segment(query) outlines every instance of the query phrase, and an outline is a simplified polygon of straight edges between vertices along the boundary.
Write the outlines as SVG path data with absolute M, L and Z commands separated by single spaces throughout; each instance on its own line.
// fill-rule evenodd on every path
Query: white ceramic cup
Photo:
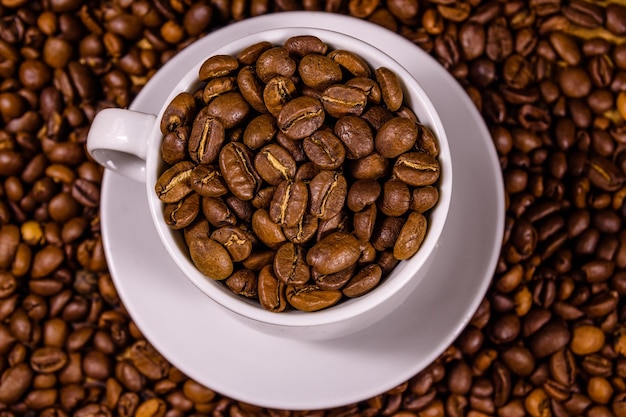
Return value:
M 433 105 L 420 85 L 403 67 L 382 51 L 356 38 L 329 30 L 302 27 L 298 28 L 279 28 L 249 34 L 198 58 L 198 62 L 189 72 L 180 74 L 180 80 L 161 107 L 158 116 L 124 109 L 104 109 L 97 114 L 91 126 L 87 140 L 87 150 L 95 160 L 106 168 L 145 184 L 152 219 L 159 236 L 168 253 L 187 278 L 212 300 L 231 312 L 249 326 L 274 335 L 305 340 L 317 340 L 337 337 L 361 330 L 383 318 L 407 299 L 428 269 L 429 257 L 437 245 L 448 214 L 452 189 L 452 168 L 451 157 L 444 128 Z M 439 160 L 442 173 L 439 182 L 439 201 L 429 216 L 428 232 L 418 252 L 410 259 L 402 262 L 372 291 L 360 297 L 343 301 L 332 307 L 316 312 L 287 311 L 278 313 L 265 310 L 256 302 L 234 294 L 222 284 L 206 277 L 197 270 L 190 258 L 180 231 L 171 230 L 163 220 L 163 205 L 154 191 L 155 184 L 164 166 L 160 156 L 161 132 L 159 126 L 161 117 L 168 103 L 182 91 L 194 92 L 199 86 L 198 73 L 201 64 L 210 56 L 221 54 L 234 55 L 249 45 L 266 40 L 280 46 L 289 38 L 298 35 L 314 35 L 329 45 L 329 49 L 344 49 L 357 53 L 374 69 L 384 66 L 396 73 L 403 87 L 405 104 L 413 110 L 421 122 L 432 130 L 440 144 Z

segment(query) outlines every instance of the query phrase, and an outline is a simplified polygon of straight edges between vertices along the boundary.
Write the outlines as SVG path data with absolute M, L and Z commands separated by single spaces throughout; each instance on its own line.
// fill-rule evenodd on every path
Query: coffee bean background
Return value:
M 0 0 L 0 416 L 253 416 L 445 416 L 626 416 L 626 186 L 626 8 L 621 1 L 551 0 L 508 1 L 490 0 L 202 0 L 121 0 L 99 1 L 57 0 Z M 460 337 L 427 369 L 391 390 L 364 401 L 329 410 L 298 412 L 264 409 L 227 398 L 187 378 L 150 346 L 123 307 L 109 274 L 102 244 L 99 217 L 101 169 L 85 155 L 84 143 L 91 119 L 100 107 L 126 107 L 159 67 L 192 41 L 228 23 L 261 14 L 302 9 L 354 15 L 394 30 L 434 56 L 465 88 L 489 126 L 500 160 L 506 188 L 506 229 L 499 262 L 486 297 Z

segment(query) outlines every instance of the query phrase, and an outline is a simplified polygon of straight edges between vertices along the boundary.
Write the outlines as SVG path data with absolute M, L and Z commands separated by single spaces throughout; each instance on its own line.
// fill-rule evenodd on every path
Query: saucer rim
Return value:
M 393 380 L 382 384 L 378 380 L 374 383 L 372 388 L 367 392 L 353 393 L 351 397 L 331 398 L 324 398 L 311 401 L 306 404 L 295 404 L 287 402 L 280 402 L 285 400 L 275 401 L 276 402 L 267 401 L 250 395 L 244 396 L 236 391 L 226 391 L 214 386 L 220 384 L 212 384 L 214 389 L 230 397 L 272 408 L 294 409 L 306 409 L 329 408 L 347 404 L 368 398 L 394 386 L 406 380 L 419 371 L 414 367 L 407 367 L 408 370 L 401 374 L 395 374 Z M 458 335 L 468 322 L 484 296 L 491 277 L 489 273 L 489 276 L 483 277 L 481 281 L 481 287 L 477 290 L 483 296 L 478 296 L 474 298 L 474 302 L 468 306 L 465 316 L 460 320 L 452 331 L 448 332 L 449 337 L 438 344 L 439 349 L 432 352 L 428 359 L 419 361 L 421 363 L 426 362 L 425 366 L 441 353 Z M 105 244 L 106 255 L 112 260 L 113 266 L 111 273 L 119 291 L 121 297 L 140 329 L 144 332 L 147 326 L 140 314 L 135 314 L 137 305 L 132 303 L 127 302 L 128 293 L 124 290 L 124 285 L 119 285 L 116 271 L 118 266 L 115 258 L 118 256 L 111 251 L 111 245 Z M 326 28 L 330 21 L 337 21 L 338 24 L 349 22 L 345 19 L 352 19 L 351 24 L 356 23 L 353 18 L 341 15 L 335 15 L 322 12 L 284 12 L 280 15 L 289 25 L 297 19 L 292 19 L 286 18 L 285 13 L 301 15 L 306 14 L 307 24 L 312 26 L 320 18 L 322 18 L 319 24 Z M 471 113 L 473 113 L 473 121 L 477 123 L 478 129 L 488 134 L 486 127 L 482 119 L 467 96 L 464 92 L 457 97 L 462 106 Z M 103 182 L 103 207 L 107 206 L 108 198 L 111 194 L 111 183 L 115 181 L 121 181 L 116 174 L 106 172 Z M 178 361 L 175 355 L 167 355 L 163 352 L 170 351 L 159 341 L 154 338 L 148 333 L 143 333 L 158 350 L 162 352 L 173 365 L 177 366 Z M 500 239 L 504 229 L 503 221 L 497 223 L 493 232 L 493 242 L 491 242 L 495 247 L 499 248 Z M 405 39 L 394 33 L 385 30 L 384 36 L 380 33 L 379 42 L 391 41 L 396 42 L 403 41 L 408 43 Z M 494 271 L 498 253 L 494 250 L 496 253 L 490 260 L 480 264 L 485 268 L 479 268 L 488 271 Z M 501 173 L 498 166 L 494 171 L 496 175 L 495 181 L 501 186 L 496 188 L 495 193 L 503 197 L 503 191 Z M 188 375 L 202 383 L 202 375 L 195 376 L 193 366 L 184 366 L 179 368 Z M 456 89 L 456 93 L 461 93 L 462 89 L 450 75 L 446 73 L 441 75 L 446 81 L 454 83 L 452 89 Z M 504 218 L 504 206 L 503 199 L 495 198 L 494 202 L 497 207 L 496 212 Z M 260 19 L 264 19 L 265 24 L 270 24 L 277 18 L 276 14 L 246 20 L 249 22 L 256 19 L 260 23 Z M 103 228 L 103 235 L 105 239 L 105 243 L 108 241 L 106 230 L 110 213 L 104 213 L 102 222 Z M 137 108 L 142 100 L 147 101 L 147 93 L 143 97 L 140 92 L 130 108 Z M 487 146 L 487 157 L 490 157 L 492 163 L 497 160 L 494 148 Z M 181 51 L 178 56 L 173 58 L 171 62 L 165 65 L 173 64 L 178 58 L 182 61 L 185 51 Z M 358 20 L 359 24 L 367 24 L 369 30 L 374 29 L 372 24 L 364 21 Z M 230 25 L 220 30 L 232 29 L 241 22 Z M 414 49 L 418 47 L 409 43 Z M 383 29 L 376 26 L 377 31 Z M 352 30 L 360 30 L 357 28 L 352 28 Z M 351 335 L 345 338 L 350 339 Z M 347 26 L 342 28 L 347 30 Z M 423 55 L 431 59 L 428 55 Z M 407 68 L 410 73 L 411 69 Z M 314 18 L 316 14 L 318 18 Z

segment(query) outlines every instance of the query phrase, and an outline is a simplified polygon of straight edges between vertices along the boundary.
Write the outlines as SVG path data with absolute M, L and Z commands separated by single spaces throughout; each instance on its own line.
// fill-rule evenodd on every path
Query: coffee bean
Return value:
M 299 310 L 309 312 L 316 311 L 327 308 L 337 303 L 341 298 L 342 294 L 340 291 L 326 290 L 321 290 L 312 285 L 301 287 L 290 285 L 286 287 L 285 295 L 290 305 Z
M 195 266 L 205 275 L 213 279 L 220 280 L 228 278 L 233 270 L 233 265 L 229 254 L 224 247 L 212 239 L 192 239 L 188 244 L 191 258 Z
M 384 124 L 377 132 L 375 138 L 375 147 L 377 152 L 386 158 L 394 158 L 410 150 L 415 145 L 418 134 L 417 126 L 411 120 L 400 117 L 395 117 Z
M 287 305 L 287 301 L 285 293 L 285 285 L 275 277 L 271 264 L 262 268 L 258 277 L 258 292 L 260 304 L 267 310 L 279 312 L 284 310 Z
M 309 193 L 306 185 L 300 181 L 293 182 L 285 180 L 278 184 L 270 205 L 269 212 L 270 217 L 275 223 L 283 225 L 286 227 L 296 227 L 303 217 L 306 211 Z
M 301 96 L 293 99 L 284 105 L 277 118 L 278 122 L 278 127 L 289 137 L 293 139 L 301 139 L 311 135 L 322 126 L 325 119 L 325 114 L 321 103 L 317 99 L 305 96 Z
M 188 125 L 191 121 L 196 108 L 196 104 L 192 95 L 188 93 L 180 93 L 169 103 L 164 112 L 160 124 L 161 132 L 164 134 L 175 130 L 180 126 Z
M 219 155 L 219 162 L 220 170 L 225 182 L 229 189 L 234 195 L 243 200 L 250 200 L 258 188 L 260 179 L 252 164 L 250 150 L 243 144 L 231 142 L 223 147 Z
M 339 138 L 346 148 L 346 158 L 351 159 L 357 159 L 368 156 L 374 149 L 374 136 L 369 126 L 365 120 L 359 117 L 350 115 L 347 115 L 340 118 L 335 125 L 334 131 L 335 135 Z
M 321 169 L 328 170 L 333 170 L 338 168 L 344 163 L 345 157 L 345 148 L 339 139 L 329 130 L 319 130 L 303 140 L 303 150 L 310 161 L 311 161 Z
M 309 186 L 310 202 L 309 211 L 311 214 L 323 220 L 330 219 L 339 213 L 344 204 L 347 193 L 347 183 L 345 177 L 338 172 L 328 171 L 323 170 L 311 180 Z
M 269 144 L 260 149 L 254 160 L 254 165 L 259 175 L 268 183 L 276 186 L 284 180 L 290 180 L 295 176 L 296 168 L 296 163 L 292 156 L 282 147 L 276 144 Z
M 440 174 L 440 168 L 438 162 L 433 158 L 425 153 L 415 152 L 407 152 L 399 156 L 394 165 L 393 172 L 396 177 L 407 184 L 414 186 L 422 186 L 431 185 L 436 182 Z
M 341 232 L 336 232 L 329 235 L 316 244 L 308 251 L 306 259 L 309 264 L 316 271 L 323 274 L 331 274 L 342 270 L 356 263 L 360 255 L 360 246 L 357 239 L 351 235 Z

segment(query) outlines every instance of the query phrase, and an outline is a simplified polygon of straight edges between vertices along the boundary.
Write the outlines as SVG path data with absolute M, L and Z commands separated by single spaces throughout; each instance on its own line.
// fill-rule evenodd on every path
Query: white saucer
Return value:
M 340 15 L 312 12 L 290 12 L 263 16 L 230 25 L 211 34 L 185 49 L 158 71 L 133 102 L 131 109 L 156 114 L 176 80 L 170 74 L 191 68 L 198 54 L 205 57 L 228 41 L 256 31 L 282 26 L 326 28 L 355 36 L 387 52 L 415 76 L 430 96 L 446 128 L 454 164 L 453 196 L 448 220 L 428 272 L 407 302 L 381 321 L 362 331 L 339 339 L 315 342 L 302 342 L 266 335 L 243 325 L 206 297 L 182 275 L 161 245 L 151 220 L 144 185 L 107 171 L 103 182 L 101 211 L 104 242 L 109 268 L 121 298 L 133 319 L 151 343 L 174 365 L 190 377 L 228 397 L 266 407 L 292 410 L 330 408 L 360 401 L 381 393 L 407 380 L 427 366 L 450 345 L 470 320 L 488 286 L 498 258 L 504 223 L 504 201 L 501 171 L 489 133 L 479 113 L 458 83 L 432 58 L 416 46 L 398 35 L 367 22 Z M 446 287 L 440 276 L 456 276 L 455 285 Z

